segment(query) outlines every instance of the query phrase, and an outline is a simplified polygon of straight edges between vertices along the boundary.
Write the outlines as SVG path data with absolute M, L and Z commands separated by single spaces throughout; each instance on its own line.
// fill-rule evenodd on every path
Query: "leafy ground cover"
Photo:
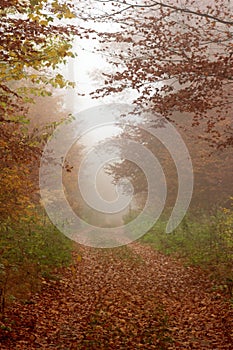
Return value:
M 54 268 L 69 265 L 72 259 L 71 253 L 72 249 L 72 245 L 70 241 L 53 226 L 41 213 L 34 211 L 34 216 L 25 217 L 24 220 L 20 220 L 16 223 L 11 222 L 9 223 L 5 222 L 0 225 L 0 229 L 1 233 L 0 238 L 0 315 L 4 315 L 5 307 L 15 299 L 20 299 L 25 301 L 41 288 L 41 282 L 44 277 L 48 277 L 53 278 Z
M 186 267 L 176 259 L 164 255 L 154 250 L 149 246 L 138 243 L 134 243 L 125 247 L 101 250 L 78 246 L 73 255 L 73 263 L 68 267 L 60 269 L 60 278 L 51 280 L 44 278 L 42 290 L 25 303 L 14 302 L 6 312 L 5 319 L 1 322 L 0 341 L 2 350 L 21 349 L 158 349 L 231 349 L 233 324 L 233 309 L 224 293 L 213 289 L 214 283 L 197 267 Z

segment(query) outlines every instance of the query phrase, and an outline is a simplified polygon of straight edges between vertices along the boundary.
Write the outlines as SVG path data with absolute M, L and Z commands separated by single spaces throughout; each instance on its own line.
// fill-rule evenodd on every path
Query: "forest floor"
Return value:
M 215 289 L 214 282 L 209 280 L 208 276 L 198 268 L 184 266 L 180 261 L 157 252 L 148 246 L 137 243 L 133 243 L 127 246 L 113 249 L 94 249 L 86 247 L 78 247 L 78 251 L 74 253 L 74 261 L 73 265 L 60 271 L 60 279 L 44 280 L 42 290 L 33 296 L 29 301 L 22 303 L 17 302 L 7 309 L 6 318 L 0 327 L 0 350 L 33 349 L 63 349 L 67 350 L 108 349 L 199 349 L 208 350 L 233 349 L 233 308 L 225 294 Z

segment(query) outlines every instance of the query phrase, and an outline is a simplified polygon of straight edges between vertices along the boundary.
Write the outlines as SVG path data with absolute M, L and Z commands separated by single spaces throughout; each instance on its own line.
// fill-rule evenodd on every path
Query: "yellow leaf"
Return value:
M 81 262 L 82 261 L 82 257 L 83 256 L 79 255 L 77 257 L 77 262 Z
M 76 15 L 70 11 L 66 11 L 64 15 L 64 18 L 73 19 L 71 18 L 76 18 Z
M 48 25 L 48 21 L 44 20 L 42 20 L 42 22 L 41 20 L 39 24 L 43 26 L 47 26 Z

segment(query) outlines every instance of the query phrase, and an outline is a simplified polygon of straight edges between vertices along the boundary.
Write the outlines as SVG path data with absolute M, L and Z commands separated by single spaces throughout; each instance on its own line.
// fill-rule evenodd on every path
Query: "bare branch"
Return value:
M 162 2 L 154 1 L 150 4 L 141 4 L 143 5 L 136 4 L 132 4 L 125 1 L 113 1 L 116 3 L 124 5 L 125 7 L 120 10 L 104 16 L 99 17 L 101 18 L 112 17 L 116 15 L 120 14 L 130 9 L 142 8 L 146 8 L 161 7 L 170 9 L 174 10 L 178 12 L 190 14 L 200 17 L 208 18 L 209 19 L 220 23 L 225 24 L 232 26 L 233 26 L 233 21 L 217 17 L 204 12 L 197 11 L 185 8 L 183 8 L 173 5 L 167 4 Z M 110 1 L 97 0 L 95 1 L 103 3 L 108 2 L 112 2 Z

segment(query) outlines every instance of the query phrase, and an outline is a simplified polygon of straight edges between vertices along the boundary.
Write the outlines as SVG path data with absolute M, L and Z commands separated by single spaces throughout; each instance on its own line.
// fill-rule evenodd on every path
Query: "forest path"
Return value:
M 64 268 L 61 272 L 61 279 L 53 281 L 44 281 L 41 293 L 36 294 L 28 304 L 14 304 L 8 311 L 8 325 L 12 320 L 11 329 L 0 329 L 0 350 L 45 349 L 83 350 L 90 349 L 199 349 L 204 350 L 233 349 L 233 309 L 221 293 L 213 290 L 213 283 L 208 280 L 207 276 L 197 268 L 184 267 L 179 261 L 163 255 L 155 251 L 148 246 L 137 243 L 133 243 L 127 246 L 113 249 L 94 249 L 86 247 L 78 247 L 78 252 L 74 252 L 74 264 L 68 268 Z

